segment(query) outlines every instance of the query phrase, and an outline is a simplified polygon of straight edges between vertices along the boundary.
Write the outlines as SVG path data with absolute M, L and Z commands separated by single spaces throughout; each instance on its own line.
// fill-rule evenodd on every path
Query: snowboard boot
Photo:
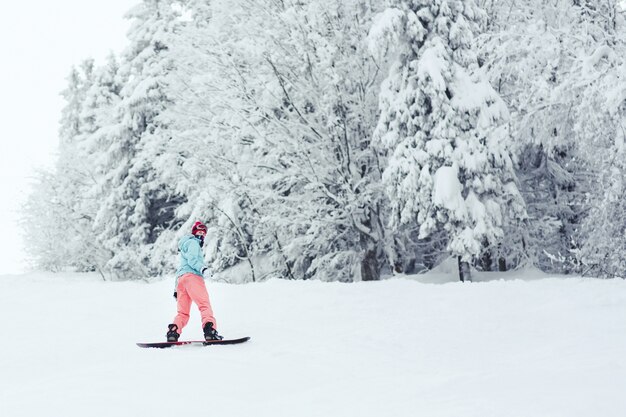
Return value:
M 222 336 L 218 334 L 216 330 L 213 328 L 213 324 L 212 322 L 208 322 L 204 325 L 203 329 L 204 335 L 206 341 L 215 340 L 222 340 L 223 338 Z
M 169 324 L 168 327 L 168 331 L 166 335 L 168 343 L 169 342 L 177 342 L 179 338 L 178 327 L 176 324 Z

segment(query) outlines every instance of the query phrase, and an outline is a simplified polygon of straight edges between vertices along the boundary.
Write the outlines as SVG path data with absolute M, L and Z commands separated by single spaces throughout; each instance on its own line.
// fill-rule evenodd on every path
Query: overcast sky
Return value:
M 78 65 L 84 58 L 93 57 L 101 64 L 110 51 L 121 52 L 126 44 L 125 35 L 130 24 L 123 16 L 138 0 L 31 0 L 27 1 L 4 1 L 0 10 L 0 197 L 0 274 L 21 272 L 25 270 L 24 259 L 30 255 L 23 247 L 22 234 L 18 227 L 19 209 L 27 194 L 30 180 L 36 168 L 52 164 L 56 153 L 58 124 L 63 101 L 59 94 L 66 86 L 65 78 L 73 65 Z M 37 239 L 36 235 L 27 239 Z

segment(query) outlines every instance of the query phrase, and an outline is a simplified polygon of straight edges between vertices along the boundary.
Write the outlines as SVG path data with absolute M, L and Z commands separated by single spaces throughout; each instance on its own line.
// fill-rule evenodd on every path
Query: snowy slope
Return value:
M 107 283 L 92 275 L 56 275 L 0 276 L 0 313 L 5 341 L 0 348 L 0 417 L 35 416 L 170 416 L 178 414 L 212 416 L 427 416 L 484 417 L 597 416 L 626 416 L 626 319 L 626 281 L 570 278 L 497 280 L 498 275 L 482 276 L 488 282 L 431 284 L 408 278 L 357 284 L 275 281 L 246 285 L 208 284 L 222 334 L 233 337 L 251 335 L 253 340 L 243 345 L 202 348 L 139 349 L 134 342 L 161 340 L 175 310 L 170 279 L 155 283 Z M 196 311 L 183 338 L 198 338 L 201 334 Z M 445 282 L 445 274 L 418 279 Z M 525 278 L 521 273 L 506 278 Z M 538 278 L 529 272 L 526 278 Z

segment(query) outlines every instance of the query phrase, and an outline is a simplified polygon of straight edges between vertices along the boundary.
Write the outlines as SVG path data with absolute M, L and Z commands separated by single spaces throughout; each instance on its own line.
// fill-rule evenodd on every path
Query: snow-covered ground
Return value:
M 626 281 L 571 278 L 542 278 L 535 272 L 478 276 L 483 282 L 466 283 L 448 282 L 455 277 L 441 272 L 425 276 L 355 284 L 277 281 L 244 285 L 208 283 L 221 333 L 231 337 L 250 335 L 253 340 L 242 345 L 158 350 L 138 348 L 134 342 L 161 340 L 175 312 L 171 278 L 156 283 L 104 282 L 95 275 L 47 274 L 0 276 L 0 313 L 4 341 L 0 348 L 0 416 L 93 417 L 200 415 L 205 416 L 343 416 L 557 417 L 625 416 L 626 408 Z M 183 339 L 198 339 L 202 334 L 195 310 Z

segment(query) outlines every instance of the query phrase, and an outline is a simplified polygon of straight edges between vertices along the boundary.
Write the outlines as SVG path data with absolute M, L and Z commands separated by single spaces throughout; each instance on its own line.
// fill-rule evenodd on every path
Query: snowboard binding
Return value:
M 178 330 L 178 326 L 175 324 L 169 324 L 168 327 L 168 331 L 166 335 L 167 341 L 170 342 L 177 342 L 179 338 L 180 335 L 177 330 Z

